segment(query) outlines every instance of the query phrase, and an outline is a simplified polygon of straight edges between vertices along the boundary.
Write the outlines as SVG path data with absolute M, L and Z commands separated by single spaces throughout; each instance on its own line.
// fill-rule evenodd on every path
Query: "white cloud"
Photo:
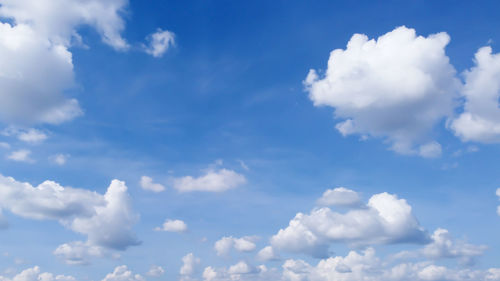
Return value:
M 235 238 L 231 236 L 227 237 L 223 237 L 215 243 L 214 248 L 216 251 L 217 255 L 221 256 L 225 256 L 229 255 L 230 251 L 234 249 L 240 252 L 251 252 L 255 250 L 256 246 L 255 242 L 257 239 L 257 237 L 251 236 L 247 236 L 239 238 Z
M 455 71 L 445 53 L 445 47 L 450 39 L 446 33 L 431 34 L 427 37 L 417 36 L 415 30 L 404 27 L 400 27 L 376 39 L 369 40 L 366 35 L 358 34 L 353 35 L 345 49 L 337 49 L 331 52 L 325 77 L 321 78 L 314 69 L 310 71 L 304 83 L 315 106 L 330 106 L 335 108 L 335 117 L 342 120 L 335 127 L 344 135 L 359 134 L 363 136 L 370 136 L 384 138 L 396 152 L 406 154 L 437 155 L 437 146 L 424 146 L 433 141 L 428 138 L 433 127 L 453 112 L 453 100 L 461 85 L 455 75 Z
M 161 266 L 153 265 L 149 268 L 151 269 L 145 274 L 152 277 L 159 277 L 163 275 L 164 275 L 165 271 Z
M 240 261 L 233 265 L 228 268 L 221 268 L 217 269 L 210 266 L 206 267 L 203 273 L 203 281 L 248 281 L 267 280 L 272 281 L 278 280 L 282 280 L 279 275 L 275 270 L 268 270 L 266 266 L 262 265 L 256 267 L 251 265 L 244 261 Z
M 165 190 L 165 188 L 163 185 L 156 183 L 153 182 L 153 179 L 147 176 L 142 176 L 140 181 L 140 185 L 142 189 L 155 192 L 161 192 Z
M 175 178 L 173 182 L 173 187 L 179 191 L 182 192 L 203 191 L 208 192 L 222 192 L 231 189 L 235 188 L 246 183 L 246 177 L 236 172 L 231 170 L 223 169 L 215 170 L 209 169 L 205 174 L 197 178 L 191 176 L 187 176 L 179 178 Z
M 122 14 L 128 4 L 128 0 L 111 0 L 107 1 L 93 0 L 84 1 L 76 0 L 0 0 L 0 15 L 4 20 L 0 25 L 0 121 L 13 124 L 47 123 L 56 124 L 70 120 L 82 114 L 78 101 L 65 95 L 65 91 L 75 86 L 72 55 L 69 48 L 75 45 L 82 45 L 81 36 L 77 33 L 77 29 L 84 25 L 90 26 L 98 32 L 105 43 L 118 50 L 126 50 L 129 46 L 125 40 L 120 35 L 125 26 Z
M 301 260 L 287 260 L 283 265 L 283 274 L 284 280 L 295 281 L 364 281 L 368 280 L 373 281 L 472 281 L 487 281 L 500 280 L 500 269 L 496 268 L 485 270 L 458 269 L 437 265 L 427 261 L 415 263 L 403 263 L 394 265 L 385 261 L 381 260 L 376 256 L 374 248 L 369 248 L 361 253 L 353 251 L 349 252 L 345 257 L 340 256 L 332 257 L 320 261 L 316 266 L 312 266 L 306 262 Z
M 433 141 L 426 144 L 421 145 L 419 148 L 419 150 L 418 154 L 423 157 L 426 158 L 435 158 L 441 156 L 442 150 L 441 145 L 438 143 L 434 141 Z
M 319 205 L 328 206 L 357 206 L 361 204 L 361 200 L 359 194 L 352 190 L 342 187 L 337 187 L 339 188 L 329 189 L 324 192 L 322 196 L 317 202 Z
M 372 196 L 364 208 L 350 210 L 346 213 L 337 213 L 326 207 L 313 209 L 309 215 L 298 213 L 285 229 L 281 229 L 278 233 L 271 238 L 271 245 L 276 249 L 309 254 L 316 257 L 324 257 L 328 255 L 328 248 L 331 243 L 347 243 L 352 246 L 377 244 L 412 243 L 425 243 L 429 241 L 428 234 L 420 225 L 412 213 L 412 209 L 403 198 L 399 200 L 397 196 L 386 193 L 381 193 Z
M 258 260 L 265 261 L 278 260 L 280 259 L 279 255 L 275 249 L 271 246 L 266 246 L 258 252 L 257 257 Z
M 154 229 L 157 231 L 161 231 L 172 232 L 182 233 L 187 231 L 189 229 L 188 228 L 185 222 L 181 220 L 167 220 L 163 223 L 162 227 L 158 227 Z
M 29 268 L 24 270 L 18 274 L 11 278 L 0 276 L 0 281 L 77 281 L 73 276 L 57 275 L 55 276 L 51 273 L 43 272 L 45 273 L 40 273 L 40 269 L 37 265 L 32 268 Z
M 432 259 L 451 258 L 459 258 L 463 264 L 470 264 L 473 262 L 473 258 L 482 255 L 487 248 L 486 246 L 482 245 L 475 245 L 469 244 L 463 241 L 454 240 L 448 230 L 439 228 L 433 233 L 432 237 L 432 242 L 424 247 L 422 251 L 423 255 L 427 257 Z
M 464 111 L 455 119 L 450 122 L 450 127 L 455 133 L 459 137 L 464 141 L 474 141 L 486 143 L 496 143 L 500 142 L 500 111 L 499 107 L 500 89 L 500 54 L 492 54 L 492 47 L 482 47 L 475 55 L 475 60 L 476 66 L 465 72 L 465 86 L 462 93 L 465 99 Z
M 48 137 L 46 134 L 41 131 L 32 128 L 24 131 L 20 131 L 17 136 L 18 139 L 24 142 L 35 144 L 40 143 L 46 140 Z
M 0 148 L 6 149 L 10 149 L 10 144 L 4 142 L 0 142 Z
M 184 279 L 188 280 L 192 275 L 196 273 L 198 266 L 201 262 L 199 258 L 195 257 L 193 253 L 190 253 L 185 256 L 182 259 L 183 264 L 179 272 L 182 277 L 181 280 L 184 278 Z
M 145 281 L 145 280 L 141 275 L 137 274 L 135 274 L 131 271 L 130 271 L 126 265 L 122 265 L 115 268 L 113 272 L 106 275 L 106 277 L 101 281 Z
M 163 56 L 168 49 L 175 44 L 175 37 L 174 33 L 166 30 L 158 29 L 156 32 L 148 36 L 146 39 L 148 41 L 148 45 L 143 46 L 144 50 L 146 53 L 158 58 Z
M 70 156 L 67 154 L 62 154 L 58 153 L 60 154 L 56 154 L 49 157 L 49 161 L 50 161 L 57 165 L 62 166 L 66 164 L 67 160 Z
M 132 230 L 133 224 L 138 220 L 138 216 L 133 212 L 125 183 L 117 180 L 113 180 L 106 193 L 103 195 L 83 189 L 64 187 L 52 181 L 46 181 L 35 187 L 27 183 L 19 182 L 10 177 L 0 176 L 0 207 L 22 217 L 41 220 L 56 220 L 73 231 L 86 235 L 88 239 L 86 242 L 73 242 L 64 244 L 55 249 L 55 254 L 72 264 L 79 264 L 88 263 L 87 258 L 93 256 L 103 256 L 109 250 L 125 250 L 127 247 L 140 244 Z
M 11 152 L 7 157 L 7 159 L 18 162 L 34 163 L 34 160 L 30 158 L 31 151 L 26 149 L 21 149 Z

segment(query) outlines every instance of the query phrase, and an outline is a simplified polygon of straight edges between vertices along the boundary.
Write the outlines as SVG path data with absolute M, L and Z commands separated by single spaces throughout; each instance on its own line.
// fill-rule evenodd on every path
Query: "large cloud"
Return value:
M 120 34 L 124 28 L 124 22 L 121 15 L 127 4 L 128 0 L 112 0 L 108 1 L 84 0 L 0 0 L 0 16 L 8 21 L 0 22 L 0 121 L 8 123 L 51 123 L 55 124 L 70 120 L 82 114 L 80 107 L 77 100 L 65 96 L 64 92 L 74 86 L 72 53 L 68 49 L 75 44 L 81 44 L 81 38 L 76 31 L 79 26 L 88 25 L 96 29 L 102 37 L 103 41 L 118 50 L 126 50 L 129 46 Z
M 139 243 L 131 228 L 139 218 L 133 211 L 125 183 L 117 180 L 113 180 L 106 193 L 103 195 L 83 189 L 64 187 L 52 181 L 46 181 L 35 187 L 27 183 L 19 182 L 10 177 L 0 176 L 0 207 L 22 217 L 41 220 L 56 220 L 70 229 L 87 237 L 87 242 L 78 241 L 64 244 L 55 249 L 55 254 L 64 258 L 70 264 L 82 264 L 87 263 L 90 256 L 104 256 L 110 250 L 124 250 L 128 247 Z
M 335 127 L 344 135 L 359 134 L 365 137 L 369 136 L 385 138 L 393 150 L 406 154 L 419 154 L 425 157 L 439 156 L 441 149 L 440 145 L 430 139 L 429 134 L 435 125 L 453 112 L 453 100 L 461 84 L 455 77 L 455 71 L 445 53 L 445 47 L 451 38 L 445 33 L 432 34 L 427 37 L 417 36 L 415 30 L 404 27 L 399 27 L 375 40 L 369 40 L 366 35 L 358 34 L 353 35 L 345 49 L 336 49 L 331 52 L 326 73 L 321 78 L 315 70 L 311 70 L 305 81 L 306 88 L 315 106 L 330 106 L 335 108 L 335 117 L 342 120 Z
M 345 213 L 339 213 L 325 207 L 312 210 L 310 214 L 298 213 L 285 229 L 281 229 L 278 233 L 271 238 L 271 243 L 274 248 L 287 251 L 310 254 L 316 257 L 324 257 L 328 255 L 328 248 L 331 243 L 346 243 L 352 246 L 358 246 L 374 244 L 415 243 L 425 243 L 430 241 L 427 233 L 420 225 L 412 213 L 412 209 L 404 199 L 400 199 L 396 196 L 386 193 L 381 193 L 372 196 L 364 207 L 350 210 Z
M 463 94 L 465 101 L 464 111 L 455 119 L 450 123 L 450 127 L 458 137 L 465 141 L 474 141 L 486 143 L 496 143 L 500 142 L 500 111 L 499 107 L 500 89 L 500 54 L 492 54 L 492 49 L 489 47 L 482 47 L 475 55 L 475 60 L 476 66 L 465 72 L 465 86 L 463 90 Z

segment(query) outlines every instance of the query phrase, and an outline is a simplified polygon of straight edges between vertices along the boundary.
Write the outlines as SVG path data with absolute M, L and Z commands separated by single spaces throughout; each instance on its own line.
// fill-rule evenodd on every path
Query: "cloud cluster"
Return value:
M 215 243 L 214 248 L 218 256 L 228 256 L 233 249 L 239 252 L 253 252 L 256 248 L 256 243 L 257 237 L 253 236 L 247 236 L 239 238 L 235 238 L 231 236 L 223 237 Z
M 66 227 L 87 237 L 85 242 L 80 241 L 63 244 L 56 249 L 54 253 L 63 258 L 70 264 L 83 264 L 88 262 L 88 258 L 92 256 L 104 256 L 108 250 L 125 250 L 127 247 L 140 244 L 133 232 L 132 227 L 138 219 L 138 215 L 133 212 L 130 200 L 125 183 L 114 179 L 105 194 L 103 195 L 83 189 L 64 187 L 52 181 L 46 181 L 35 187 L 27 183 L 19 182 L 10 177 L 0 176 L 0 208 L 22 217 L 40 220 L 56 220 Z
M 26 269 L 18 274 L 11 278 L 0 276 L 0 281 L 77 281 L 73 276 L 57 275 L 55 276 L 51 273 L 46 272 L 42 273 L 39 267 L 35 266 L 36 267 Z
M 492 54 L 492 47 L 482 47 L 475 55 L 475 66 L 470 70 L 465 72 L 465 85 L 463 91 L 463 95 L 465 99 L 464 111 L 455 119 L 451 121 L 450 127 L 458 137 L 465 141 L 474 141 L 486 143 L 496 143 L 500 142 L 500 110 L 499 106 L 500 90 L 500 54 Z
M 315 70 L 311 70 L 304 82 L 310 98 L 316 106 L 330 106 L 335 108 L 335 116 L 343 120 L 335 126 L 343 136 L 354 134 L 384 138 L 391 144 L 391 149 L 403 154 L 419 154 L 426 157 L 433 157 L 438 155 L 440 151 L 435 144 L 431 150 L 422 151 L 424 145 L 432 142 L 428 135 L 435 125 L 453 113 L 453 101 L 459 90 L 461 84 L 455 76 L 456 72 L 445 53 L 445 48 L 451 38 L 445 33 L 433 34 L 427 37 L 417 36 L 415 30 L 403 26 L 370 41 L 366 35 L 358 34 L 353 35 L 345 49 L 336 49 L 331 52 L 325 76 L 321 78 Z
M 211 169 L 205 172 L 205 174 L 199 177 L 185 176 L 186 177 L 175 178 L 173 181 L 173 187 L 181 192 L 191 192 L 195 191 L 214 192 L 221 192 L 229 190 L 237 187 L 246 183 L 246 177 L 232 170 L 222 168 L 217 170 Z
M 106 275 L 102 280 L 103 281 L 145 281 L 145 280 L 141 275 L 137 274 L 135 274 L 131 271 L 130 271 L 126 265 L 122 265 L 115 268 L 113 272 Z
M 217 269 L 211 266 L 206 267 L 203 272 L 202 276 L 204 281 L 241 281 L 274 280 L 281 280 L 279 273 L 275 270 L 270 270 L 264 265 L 257 266 L 253 266 L 244 261 L 239 261 L 239 262 L 226 268 L 219 268 Z
M 404 199 L 400 199 L 395 195 L 381 193 L 372 196 L 366 205 L 351 209 L 344 213 L 335 212 L 326 207 L 313 209 L 310 214 L 299 213 L 292 219 L 287 227 L 281 230 L 271 238 L 271 244 L 273 248 L 290 252 L 303 253 L 318 257 L 327 257 L 330 243 L 346 243 L 352 246 L 379 244 L 410 243 L 422 244 L 429 242 L 429 236 L 413 215 L 411 206 Z

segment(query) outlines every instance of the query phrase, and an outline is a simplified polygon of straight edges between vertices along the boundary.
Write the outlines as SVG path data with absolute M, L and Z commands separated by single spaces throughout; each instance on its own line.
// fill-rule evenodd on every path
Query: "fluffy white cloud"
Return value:
M 476 66 L 465 72 L 465 86 L 463 90 L 463 95 L 465 98 L 464 112 L 455 119 L 451 121 L 450 126 L 457 136 L 466 141 L 474 141 L 486 143 L 496 143 L 500 142 L 500 111 L 499 107 L 500 89 L 500 54 L 492 54 L 492 47 L 482 47 L 475 55 L 475 60 Z
M 18 274 L 11 278 L 0 276 L 0 281 L 77 281 L 73 276 L 58 275 L 55 276 L 51 273 L 46 273 L 48 272 L 41 273 L 39 267 L 35 265 L 35 267 L 24 270 Z
M 124 28 L 124 22 L 121 15 L 128 4 L 128 0 L 111 0 L 107 1 L 91 0 L 0 0 L 0 16 L 6 21 L 0 22 L 0 121 L 10 123 L 51 123 L 55 124 L 70 120 L 82 114 L 80 107 L 77 100 L 65 96 L 64 91 L 74 86 L 74 79 L 72 55 L 69 49 L 72 45 L 82 44 L 80 35 L 76 31 L 81 25 L 86 25 L 96 29 L 105 43 L 118 50 L 126 50 L 129 46 L 125 40 L 120 35 Z
M 8 136 L 16 136 L 19 140 L 32 144 L 37 144 L 42 142 L 46 140 L 48 137 L 45 133 L 39 130 L 33 128 L 25 129 L 21 129 L 13 127 L 9 127 L 4 130 L 3 130 L 2 134 Z
M 334 108 L 336 118 L 343 119 L 335 127 L 344 135 L 359 134 L 363 136 L 381 137 L 391 144 L 391 149 L 404 154 L 418 154 L 424 157 L 434 157 L 440 150 L 428 136 L 434 126 L 453 112 L 453 101 L 461 85 L 455 75 L 455 71 L 445 53 L 445 47 L 451 38 L 445 33 L 432 34 L 427 37 L 417 36 L 415 30 L 404 27 L 399 27 L 374 40 L 369 40 L 366 35 L 358 34 L 353 35 L 345 49 L 336 49 L 331 52 L 325 77 L 320 77 L 316 71 L 311 70 L 304 83 L 315 106 L 330 106 Z
M 61 245 L 53 252 L 71 264 L 80 264 L 88 262 L 87 258 L 91 256 L 103 256 L 106 250 L 124 250 L 128 247 L 139 243 L 131 228 L 138 219 L 138 215 L 133 212 L 125 183 L 117 180 L 113 180 L 106 193 L 103 195 L 83 189 L 64 187 L 52 181 L 46 181 L 35 187 L 27 183 L 19 182 L 10 177 L 0 176 L 0 207 L 22 217 L 41 220 L 56 220 L 73 231 L 83 234 L 89 239 L 85 242 L 74 242 Z
M 19 149 L 21 150 L 12 151 L 8 156 L 7 154 L 7 159 L 18 162 L 34 163 L 34 160 L 30 158 L 31 152 L 30 150 L 26 149 Z
M 278 260 L 280 259 L 279 255 L 275 249 L 271 246 L 266 246 L 258 252 L 257 257 L 258 260 L 265 261 Z
M 165 272 L 165 271 L 161 266 L 153 265 L 149 268 L 151 269 L 145 274 L 152 277 L 158 277 L 162 276 Z
M 122 265 L 115 268 L 113 272 L 106 275 L 106 277 L 101 281 L 145 281 L 145 280 L 142 276 L 138 274 L 134 274 L 133 272 L 128 269 L 126 265 Z
M 228 268 L 221 268 L 217 269 L 210 266 L 205 268 L 203 275 L 203 281 L 247 281 L 270 280 L 282 280 L 277 271 L 273 270 L 268 270 L 267 266 L 261 265 L 257 267 L 250 265 L 246 261 L 241 261 L 233 265 Z
M 227 237 L 223 237 L 215 243 L 214 248 L 216 251 L 217 255 L 222 256 L 227 256 L 233 248 L 240 252 L 250 252 L 254 251 L 256 247 L 255 240 L 257 240 L 257 237 L 251 236 L 247 236 L 239 238 L 235 238 L 231 236 Z
M 185 222 L 181 220 L 167 220 L 163 223 L 162 227 L 158 227 L 154 229 L 157 231 L 161 231 L 172 232 L 182 233 L 187 231 L 189 229 L 188 228 Z
M 173 187 L 179 191 L 182 192 L 203 191 L 208 192 L 222 192 L 231 189 L 235 188 L 246 183 L 246 177 L 232 170 L 222 169 L 217 170 L 209 169 L 205 174 L 199 177 L 195 178 L 191 176 L 187 176 L 179 178 L 175 178 L 173 182 Z
M 175 43 L 175 37 L 174 33 L 166 30 L 158 29 L 156 32 L 148 36 L 146 39 L 148 41 L 148 45 L 143 46 L 144 50 L 146 53 L 158 58 L 163 56 L 166 51 L 167 51 L 169 47 L 173 46 Z
M 140 180 L 140 185 L 142 189 L 155 192 L 161 192 L 165 190 L 165 188 L 163 185 L 156 183 L 154 183 L 152 178 L 147 176 L 142 176 Z
M 271 238 L 271 245 L 276 249 L 309 254 L 318 257 L 327 257 L 330 243 L 347 243 L 352 246 L 375 244 L 416 243 L 424 243 L 429 242 L 428 234 L 420 225 L 412 213 L 412 209 L 404 199 L 400 199 L 396 196 L 386 193 L 381 193 L 372 196 L 363 208 L 349 210 L 345 213 L 339 213 L 325 207 L 312 210 L 310 214 L 298 213 L 285 229 L 281 229 L 278 233 Z
M 195 257 L 193 253 L 190 253 L 185 256 L 182 259 L 183 264 L 179 272 L 181 276 L 181 280 L 189 280 L 190 277 L 194 274 L 195 274 L 200 263 L 201 262 L 199 258 Z
M 329 189 L 324 192 L 322 196 L 317 202 L 319 205 L 328 206 L 357 206 L 361 204 L 361 200 L 359 194 L 352 190 L 342 187 L 337 187 L 339 188 Z

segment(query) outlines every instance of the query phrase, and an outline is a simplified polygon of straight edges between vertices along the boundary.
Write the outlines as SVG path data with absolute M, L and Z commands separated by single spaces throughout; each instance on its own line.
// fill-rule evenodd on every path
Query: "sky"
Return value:
M 500 153 L 500 24 L 498 1 L 333 1 L 257 0 L 253 1 L 205 0 L 181 1 L 93 0 L 0 0 L 0 242 L 0 281 L 142 281 L 147 280 L 226 281 L 500 281 L 500 179 L 498 161 Z

